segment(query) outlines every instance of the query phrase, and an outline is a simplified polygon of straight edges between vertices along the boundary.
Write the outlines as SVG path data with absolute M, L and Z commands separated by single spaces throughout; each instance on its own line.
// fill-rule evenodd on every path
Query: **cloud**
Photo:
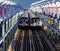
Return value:
M 44 2 L 46 0 L 42 0 L 31 4 L 30 6 L 32 6 L 39 3 Z
M 9 1 L 5 1 L 1 4 L 3 5 L 6 4 L 6 5 L 10 4 L 11 5 L 16 5 L 16 3 Z
M 4 1 L 5 0 L 0 0 L 0 3 Z

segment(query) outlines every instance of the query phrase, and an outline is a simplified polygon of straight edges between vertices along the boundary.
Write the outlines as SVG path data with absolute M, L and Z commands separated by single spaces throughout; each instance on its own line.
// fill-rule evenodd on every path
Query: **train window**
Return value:
M 22 19 L 21 20 L 20 18 L 19 23 L 22 23 Z
M 29 19 L 26 19 L 26 23 L 28 20 Z
M 0 24 L 0 38 L 2 35 L 2 24 Z
M 23 19 L 20 20 L 25 21 Z
M 25 22 L 25 18 L 23 21 Z
M 39 21 L 39 19 L 36 19 L 36 21 Z

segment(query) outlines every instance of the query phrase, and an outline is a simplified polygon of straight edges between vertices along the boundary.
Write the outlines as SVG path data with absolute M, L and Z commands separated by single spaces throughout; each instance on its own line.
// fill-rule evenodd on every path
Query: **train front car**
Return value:
M 40 18 L 38 17 L 30 11 L 29 10 L 30 17 L 31 21 L 30 19 L 31 25 L 32 26 L 39 26 L 39 23 L 38 23 L 40 20 Z
M 22 15 L 20 19 L 20 24 L 18 25 L 23 26 L 28 26 L 28 11 L 25 11 Z

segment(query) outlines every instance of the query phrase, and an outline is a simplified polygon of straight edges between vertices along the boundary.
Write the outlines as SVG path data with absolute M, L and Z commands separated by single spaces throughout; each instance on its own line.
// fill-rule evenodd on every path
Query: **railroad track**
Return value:
M 30 30 L 23 30 L 23 33 L 21 34 L 22 36 L 20 43 L 20 45 L 16 46 L 17 50 L 20 48 L 20 51 L 54 51 L 54 50 L 50 48 L 50 47 L 47 43 L 47 41 L 44 35 L 44 32 L 42 30 L 36 31 L 38 30 L 32 30 L 28 29 Z M 20 39 L 19 38 L 19 40 L 20 40 Z
M 24 35 L 23 46 L 23 51 L 30 51 L 29 39 L 29 35 L 27 30 L 26 30 Z
M 45 30 L 41 30 L 36 32 L 40 38 L 41 40 L 41 42 L 43 46 L 44 51 L 46 50 L 47 51 L 55 51 L 55 49 L 52 45 L 50 41 L 47 39 L 45 35 L 46 35 L 44 31 Z

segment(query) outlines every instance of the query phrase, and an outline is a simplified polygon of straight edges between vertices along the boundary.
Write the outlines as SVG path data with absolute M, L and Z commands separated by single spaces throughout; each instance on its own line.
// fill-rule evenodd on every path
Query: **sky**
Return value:
M 22 6 L 24 8 L 29 8 L 30 4 L 34 3 L 35 2 L 40 0 L 9 0 L 16 3 L 17 3 L 17 4 Z M 0 3 L 4 1 L 6 0 L 0 0 Z
M 20 5 L 24 8 L 29 8 L 32 3 L 33 6 L 33 4 L 46 1 L 54 1 L 52 0 L 10 0 L 14 2 L 15 2 Z
M 33 4 L 38 3 L 41 1 L 48 1 L 46 0 L 9 0 L 16 3 L 26 9 L 28 9 L 32 3 L 33 6 Z M 0 2 L 4 1 L 6 0 L 0 0 Z M 50 1 L 52 0 L 47 0 Z
M 24 8 L 28 9 L 30 5 L 31 4 L 40 0 L 9 0 L 16 3 Z M 7 1 L 5 0 L 0 0 L 0 3 L 4 1 Z
M 29 8 L 30 4 L 35 3 L 33 2 L 41 1 L 39 0 L 13 0 L 11 1 L 15 2 L 20 5 L 24 8 Z

